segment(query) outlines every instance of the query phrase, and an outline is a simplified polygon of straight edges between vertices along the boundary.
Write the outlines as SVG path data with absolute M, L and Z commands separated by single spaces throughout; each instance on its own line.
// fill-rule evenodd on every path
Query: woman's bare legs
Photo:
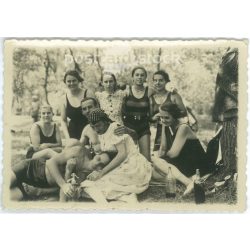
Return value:
M 151 161 L 150 150 L 150 135 L 148 134 L 144 135 L 138 140 L 138 141 L 140 153 L 149 161 Z
M 187 177 L 183 174 L 173 165 L 160 158 L 156 157 L 152 157 L 153 167 L 167 175 L 168 173 L 168 168 L 171 167 L 171 170 L 174 177 L 176 179 L 185 185 L 187 188 L 184 193 L 184 195 L 186 195 L 192 191 L 193 187 L 193 180 Z M 153 175 L 153 176 L 157 176 L 157 171 L 152 171 L 155 172 Z

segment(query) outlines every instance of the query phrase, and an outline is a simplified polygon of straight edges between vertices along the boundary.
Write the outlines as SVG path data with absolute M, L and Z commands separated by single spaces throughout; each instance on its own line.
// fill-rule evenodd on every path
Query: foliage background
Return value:
M 51 104 L 56 114 L 59 114 L 59 105 L 60 99 L 64 92 L 65 88 L 63 81 L 65 71 L 69 69 L 77 69 L 82 75 L 84 79 L 83 85 L 95 91 L 98 89 L 102 70 L 107 70 L 115 73 L 117 80 L 120 85 L 131 84 L 131 72 L 134 66 L 141 65 L 145 67 L 148 73 L 147 84 L 152 87 L 152 76 L 155 71 L 159 69 L 163 69 L 169 73 L 171 83 L 175 86 L 185 102 L 193 110 L 196 115 L 210 115 L 214 97 L 215 81 L 222 55 L 227 48 L 200 48 L 190 47 L 172 48 L 140 47 L 122 46 L 124 47 L 87 48 L 89 47 L 69 48 L 17 48 L 14 53 L 13 58 L 14 69 L 12 110 L 14 114 L 19 114 L 28 115 L 30 111 L 30 103 L 32 94 L 39 94 L 41 101 Z

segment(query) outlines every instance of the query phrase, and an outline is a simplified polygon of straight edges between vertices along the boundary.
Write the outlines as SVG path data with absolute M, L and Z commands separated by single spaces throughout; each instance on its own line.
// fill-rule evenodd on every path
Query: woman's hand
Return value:
M 87 179 L 91 181 L 95 181 L 101 178 L 102 176 L 102 175 L 101 171 L 93 171 L 92 173 L 87 176 Z
M 128 133 L 127 127 L 125 126 L 120 125 L 120 127 L 119 125 L 116 129 L 115 127 L 114 133 L 115 135 L 120 136 L 121 136 Z
M 159 113 L 155 114 L 151 119 L 152 121 L 156 121 L 159 120 Z
M 70 183 L 66 183 L 62 185 L 61 188 L 64 194 L 68 197 L 72 198 L 74 194 L 74 190 L 72 185 Z

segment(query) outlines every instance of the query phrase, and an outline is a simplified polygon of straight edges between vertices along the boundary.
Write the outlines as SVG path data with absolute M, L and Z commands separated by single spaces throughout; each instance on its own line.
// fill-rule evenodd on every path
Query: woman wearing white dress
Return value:
M 115 135 L 114 131 L 119 124 L 111 121 L 104 111 L 98 108 L 92 111 L 89 115 L 89 121 L 91 126 L 97 133 L 99 138 L 102 151 L 111 152 L 117 152 L 116 156 L 101 170 L 92 172 L 88 177 L 88 180 L 83 182 L 80 186 L 84 187 L 86 192 L 90 192 L 90 197 L 93 190 L 102 195 L 105 201 L 111 200 L 130 201 L 137 202 L 136 195 L 144 191 L 148 188 L 152 173 L 152 167 L 150 162 L 141 154 L 139 152 L 132 138 L 127 134 L 120 136 Z
M 88 116 L 91 127 L 95 130 L 98 135 L 102 152 L 116 153 L 116 156 L 105 166 L 101 170 L 92 172 L 87 178 L 88 180 L 82 182 L 81 185 L 84 189 L 96 202 L 103 203 L 112 200 L 128 202 L 137 202 L 137 194 L 141 193 L 148 188 L 151 177 L 157 180 L 161 180 L 168 172 L 169 167 L 170 167 L 175 178 L 187 186 L 185 194 L 190 193 L 193 187 L 192 181 L 181 173 L 176 167 L 159 158 L 160 159 L 154 159 L 153 166 L 138 150 L 132 138 L 127 134 L 120 136 L 115 135 L 114 131 L 119 124 L 111 121 L 104 111 L 98 108 L 91 111 Z

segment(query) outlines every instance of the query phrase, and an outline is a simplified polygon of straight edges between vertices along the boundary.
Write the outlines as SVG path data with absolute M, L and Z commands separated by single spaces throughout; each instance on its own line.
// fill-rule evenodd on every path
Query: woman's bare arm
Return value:
M 64 151 L 56 155 L 49 160 L 46 161 L 46 166 L 48 169 L 51 175 L 55 181 L 58 185 L 60 187 L 65 184 L 65 181 L 60 170 L 60 166 L 66 166 L 67 161 L 72 158 L 77 158 L 81 152 L 81 147 L 77 146 L 74 147 L 65 149 Z
M 61 133 L 58 125 L 56 123 L 55 127 L 56 131 L 56 141 L 59 147 L 63 146 L 62 145 Z
M 180 95 L 179 94 L 175 92 L 175 93 L 171 95 L 171 99 L 173 102 L 174 103 L 177 105 L 182 112 L 183 116 L 187 116 L 187 111 L 185 106 Z
M 183 124 L 183 125 L 180 126 L 178 130 L 171 148 L 170 149 L 166 154 L 167 157 L 174 158 L 178 156 L 182 149 L 187 139 L 188 135 L 190 129 L 188 125 Z
M 38 151 L 40 146 L 40 132 L 38 126 L 37 127 L 36 123 L 34 123 L 31 128 L 30 133 L 30 137 L 31 143 L 35 151 Z
M 114 159 L 105 167 L 101 170 L 101 174 L 102 176 L 106 174 L 112 170 L 117 167 L 125 160 L 127 155 L 126 154 L 126 147 L 124 141 L 121 141 L 119 144 L 115 145 L 118 152 Z
M 159 152 L 159 157 L 161 158 L 165 156 L 166 155 L 167 147 L 166 130 L 165 132 L 166 128 L 166 127 L 163 123 L 162 126 L 161 140 Z
M 64 132 L 65 139 L 69 139 L 70 138 L 68 130 L 67 118 L 66 113 L 66 95 L 62 103 L 61 104 L 61 123 L 63 134 Z

